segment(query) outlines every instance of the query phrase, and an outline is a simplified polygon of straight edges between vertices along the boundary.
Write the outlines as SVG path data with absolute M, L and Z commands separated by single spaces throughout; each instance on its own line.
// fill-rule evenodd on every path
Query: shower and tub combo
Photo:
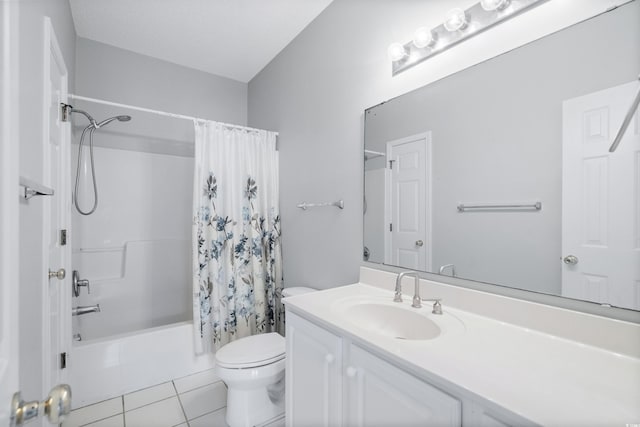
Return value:
M 82 109 L 68 106 L 66 111 L 76 135 L 71 140 L 78 148 L 72 150 L 73 211 L 71 228 L 72 262 L 72 321 L 73 347 L 67 364 L 76 407 L 92 403 L 213 367 L 213 355 L 195 356 L 193 340 L 190 231 L 193 154 L 175 152 L 167 142 L 166 131 L 154 129 L 175 125 L 165 123 L 149 125 L 149 117 L 142 117 L 139 125 L 120 109 L 103 111 L 100 105 L 82 105 Z M 93 119 L 102 113 L 109 118 L 101 121 Z
M 85 109 L 69 107 L 67 114 L 84 116 L 90 123 L 73 129 L 80 135 L 71 163 L 75 165 L 72 224 L 73 348 L 68 362 L 69 376 L 77 407 L 90 404 L 214 367 L 228 388 L 226 420 L 232 426 L 255 425 L 283 415 L 285 341 L 277 332 L 282 322 L 279 296 L 282 291 L 278 202 L 278 156 L 275 143 L 276 133 L 84 98 L 98 103 L 90 108 L 118 107 L 117 111 L 109 110 L 106 119 L 99 122 Z M 231 255 L 239 260 L 219 258 L 226 275 L 246 279 L 248 271 L 233 269 L 240 265 L 264 265 L 265 271 L 256 271 L 251 295 L 263 305 L 251 307 L 254 299 L 246 299 L 243 285 L 231 285 L 238 311 L 227 316 L 248 316 L 237 320 L 237 336 L 222 341 L 219 336 L 232 332 L 213 329 L 220 326 L 207 308 L 225 299 L 202 284 L 219 280 L 206 265 L 217 253 L 206 242 L 216 241 L 217 227 L 210 227 L 214 215 L 227 216 L 223 245 L 235 248 Z M 147 120 L 119 114 L 125 109 L 190 120 L 195 138 L 174 129 L 180 125 Z M 221 194 L 233 194 L 236 201 L 223 209 L 214 200 Z M 127 122 L 127 126 L 106 125 Z M 216 179 L 211 170 L 221 172 Z

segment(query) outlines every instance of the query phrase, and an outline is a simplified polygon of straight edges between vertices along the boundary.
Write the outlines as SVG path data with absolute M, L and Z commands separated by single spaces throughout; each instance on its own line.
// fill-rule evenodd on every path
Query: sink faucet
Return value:
M 403 277 L 409 275 L 413 275 L 415 280 L 415 286 L 412 307 L 417 308 L 421 308 L 421 298 L 419 292 L 419 277 L 416 271 L 406 271 L 398 274 L 396 281 L 395 293 L 393 302 L 402 302 L 402 296 L 401 289 L 402 281 Z

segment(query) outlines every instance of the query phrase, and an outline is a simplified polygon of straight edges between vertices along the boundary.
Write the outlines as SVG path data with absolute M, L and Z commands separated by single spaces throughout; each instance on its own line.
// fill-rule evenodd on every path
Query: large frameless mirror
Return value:
M 610 153 L 609 148 L 640 86 L 640 2 L 634 1 L 379 105 L 365 110 L 365 174 L 364 260 L 626 308 L 640 311 L 640 115 L 637 111 L 617 151 Z

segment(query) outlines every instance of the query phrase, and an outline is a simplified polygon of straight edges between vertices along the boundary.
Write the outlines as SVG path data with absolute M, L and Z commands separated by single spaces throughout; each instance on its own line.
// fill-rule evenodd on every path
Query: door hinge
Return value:
M 388 161 L 389 163 L 389 169 L 393 169 L 393 162 L 394 164 L 395 160 L 390 160 Z
M 64 352 L 60 354 L 60 369 L 65 369 L 67 365 L 67 354 L 68 353 Z
M 60 103 L 61 111 L 60 117 L 62 122 L 68 122 L 70 121 L 71 109 L 74 108 L 70 105 L 64 103 Z
M 392 232 L 393 230 L 393 226 L 391 222 L 389 225 L 389 231 Z
M 67 231 L 66 229 L 62 229 L 61 231 L 60 229 L 60 246 L 65 246 L 67 243 Z

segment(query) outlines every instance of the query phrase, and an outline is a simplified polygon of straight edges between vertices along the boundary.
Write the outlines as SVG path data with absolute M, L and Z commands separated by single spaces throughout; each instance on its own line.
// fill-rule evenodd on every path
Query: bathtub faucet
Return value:
M 80 306 L 72 308 L 72 316 L 82 315 L 90 313 L 99 312 L 101 311 L 100 306 L 98 303 L 97 305 L 93 306 Z

